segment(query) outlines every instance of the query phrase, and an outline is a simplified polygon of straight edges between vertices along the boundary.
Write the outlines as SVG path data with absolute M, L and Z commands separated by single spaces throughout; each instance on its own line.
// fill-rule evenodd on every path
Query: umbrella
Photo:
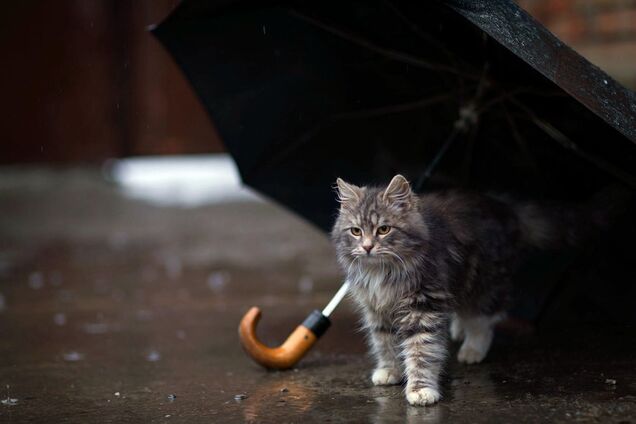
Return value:
M 185 0 L 153 32 L 181 67 L 211 117 L 227 149 L 235 159 L 244 182 L 328 232 L 337 209 L 332 187 L 337 176 L 357 184 L 384 182 L 397 173 L 405 175 L 421 191 L 450 186 L 512 192 L 535 198 L 584 199 L 604 186 L 617 181 L 636 188 L 636 95 L 556 38 L 511 0 L 386 1 L 257 2 Z M 536 292 L 543 300 L 554 282 Z M 529 312 L 535 319 L 541 307 Z

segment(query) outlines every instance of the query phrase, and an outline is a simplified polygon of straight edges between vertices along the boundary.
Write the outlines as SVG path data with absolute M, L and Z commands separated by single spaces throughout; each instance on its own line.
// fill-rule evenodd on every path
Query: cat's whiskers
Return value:
M 381 255 L 379 258 L 380 258 L 381 264 L 381 271 L 382 275 L 386 275 L 385 272 L 385 268 L 384 259 Z
M 360 256 L 358 255 L 354 255 L 353 258 L 352 262 L 351 260 L 350 262 L 347 269 L 347 275 L 349 278 L 352 274 L 352 270 L 351 269 L 356 262 L 360 259 Z
M 398 272 L 401 274 L 404 273 L 407 277 L 411 277 L 410 267 L 408 267 L 405 261 L 401 256 L 394 252 L 390 250 L 386 249 L 382 249 L 381 252 L 383 254 L 387 254 L 395 258 L 402 264 L 402 268 L 398 268 Z

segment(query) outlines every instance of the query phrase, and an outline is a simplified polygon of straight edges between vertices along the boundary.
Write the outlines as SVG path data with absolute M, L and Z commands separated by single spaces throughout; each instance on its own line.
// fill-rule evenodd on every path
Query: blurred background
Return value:
M 109 158 L 159 154 L 214 153 L 222 151 L 223 147 L 198 100 L 169 55 L 147 31 L 148 26 L 160 22 L 177 4 L 176 0 L 134 1 L 66 0 L 62 1 L 17 1 L 5 5 L 1 16 L 2 34 L 0 45 L 5 56 L 0 87 L 5 96 L 0 112 L 5 135 L 0 146 L 0 162 L 6 164 L 96 162 Z M 628 87 L 636 89 L 636 3 L 631 0 L 523 0 L 519 3 L 566 43 Z
M 222 422 L 251 422 L 286 401 L 293 413 L 332 418 L 327 405 L 347 413 L 370 414 L 366 422 L 405 422 L 405 410 L 388 401 L 402 396 L 387 390 L 366 398 L 366 350 L 362 336 L 356 331 L 354 310 L 346 302 L 334 313 L 334 326 L 303 365 L 303 373 L 265 374 L 245 358 L 237 344 L 236 327 L 245 309 L 253 304 L 263 306 L 267 317 L 259 327 L 265 343 L 278 344 L 311 309 L 322 307 L 339 286 L 340 275 L 329 243 L 324 234 L 289 212 L 241 185 L 238 172 L 193 90 L 167 52 L 147 31 L 177 6 L 177 0 L 28 0 L 3 3 L 0 15 L 0 50 L 3 54 L 0 89 L 5 99 L 0 106 L 0 301 L 0 421 L 61 422 L 72 413 L 79 423 L 109 416 L 114 422 L 153 422 L 178 415 L 187 421 L 224 415 Z M 636 89 L 636 0 L 523 0 L 519 3 L 560 38 L 627 87 Z M 555 380 L 535 381 L 536 369 L 517 366 L 518 358 L 495 353 L 499 369 L 458 373 L 451 384 L 469 412 L 489 407 L 487 399 L 527 399 L 529 387 L 543 387 L 555 393 L 552 407 L 542 409 L 550 421 L 572 404 L 572 398 L 555 389 Z M 587 363 L 588 381 L 559 380 L 566 393 L 611 377 L 602 361 Z M 604 406 L 597 406 L 598 393 L 591 389 L 579 399 L 583 413 L 601 420 Z M 627 376 L 634 357 L 618 349 L 612 372 Z M 244 393 L 252 400 L 243 409 L 232 397 Z M 629 340 L 629 333 L 603 330 L 598 333 Z M 476 398 L 462 389 L 472 382 L 481 388 Z M 589 348 L 580 342 L 570 345 L 576 357 Z M 543 359 L 543 346 L 524 350 Z M 595 299 L 611 312 L 613 299 Z M 635 385 L 618 390 L 634 399 Z M 453 410 L 440 409 L 436 418 L 453 416 Z M 620 410 L 624 417 L 636 409 L 633 405 Z M 585 303 L 575 314 L 586 316 Z M 331 370 L 327 377 L 321 371 L 327 363 Z M 498 388 L 507 381 L 511 392 Z M 346 395 L 336 401 L 332 391 Z M 575 366 L 568 375 L 583 372 Z M 526 412 L 535 417 L 535 405 Z

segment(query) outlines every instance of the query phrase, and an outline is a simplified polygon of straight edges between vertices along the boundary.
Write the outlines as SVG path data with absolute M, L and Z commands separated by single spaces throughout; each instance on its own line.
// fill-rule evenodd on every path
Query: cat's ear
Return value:
M 384 192 L 382 198 L 385 202 L 391 205 L 402 206 L 410 206 L 413 194 L 409 183 L 403 176 L 398 174 L 399 175 L 394 176 Z
M 360 200 L 362 196 L 362 190 L 360 187 L 350 184 L 346 182 L 339 177 L 336 181 L 336 185 L 338 197 L 338 201 L 341 203 L 347 203 L 356 202 Z

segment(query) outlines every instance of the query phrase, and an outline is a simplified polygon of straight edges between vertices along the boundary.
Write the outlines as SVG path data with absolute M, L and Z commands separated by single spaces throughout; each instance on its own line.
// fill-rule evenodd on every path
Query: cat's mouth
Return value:
M 376 258 L 381 255 L 377 254 L 379 253 L 373 251 L 369 252 L 362 252 L 354 251 L 353 253 L 352 251 L 352 256 L 358 258 Z
M 385 251 L 376 252 L 375 250 L 368 253 L 352 252 L 352 260 L 361 264 L 372 265 L 385 265 L 403 267 L 407 267 L 407 259 L 397 254 Z
M 374 252 L 368 253 L 354 253 L 353 256 L 354 260 L 360 261 L 364 263 L 377 263 L 386 262 L 388 258 L 387 255 Z

